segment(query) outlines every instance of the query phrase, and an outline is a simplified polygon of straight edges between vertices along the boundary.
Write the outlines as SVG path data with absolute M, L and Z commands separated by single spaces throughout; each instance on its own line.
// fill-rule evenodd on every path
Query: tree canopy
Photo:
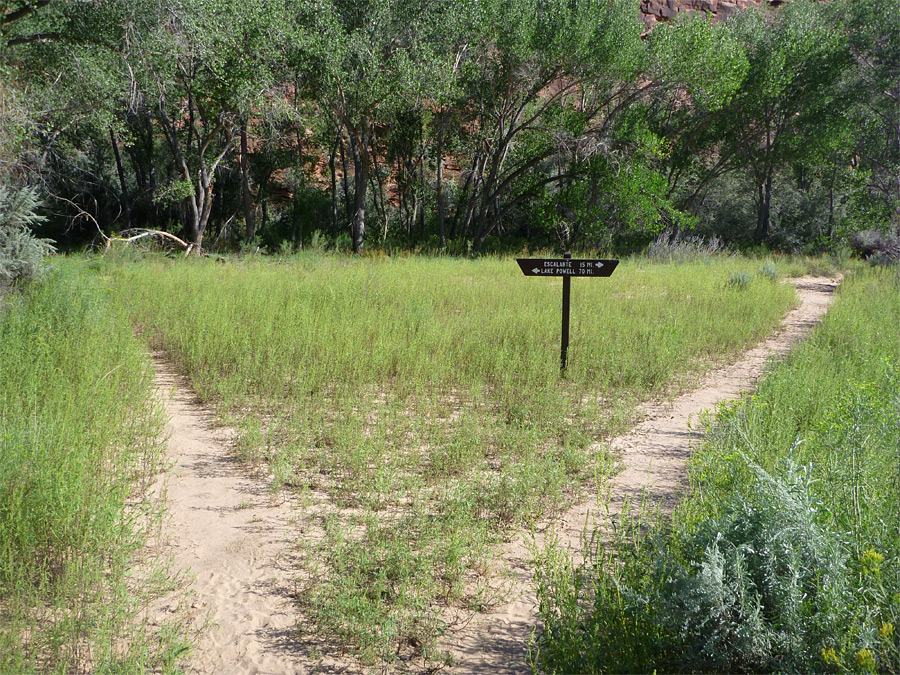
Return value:
M 836 4 L 806 0 L 749 9 L 717 24 L 702 16 L 675 18 L 645 33 L 637 0 L 460 0 L 277 0 L 112 0 L 108 2 L 13 0 L 0 4 L 0 180 L 12 187 L 34 186 L 42 192 L 47 218 L 42 231 L 77 246 L 102 228 L 107 233 L 137 226 L 166 230 L 202 247 L 301 246 L 324 241 L 358 250 L 371 246 L 463 251 L 552 247 L 638 246 L 664 229 L 722 236 L 737 245 L 762 244 L 790 249 L 835 246 L 851 231 L 873 227 L 896 236 L 900 224 L 899 25 L 878 0 Z

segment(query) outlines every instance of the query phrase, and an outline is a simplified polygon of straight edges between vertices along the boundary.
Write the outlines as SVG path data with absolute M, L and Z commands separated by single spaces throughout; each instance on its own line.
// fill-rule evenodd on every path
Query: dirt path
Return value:
M 782 358 L 798 340 L 821 319 L 833 301 L 839 279 L 804 277 L 793 280 L 801 303 L 784 318 L 781 330 L 747 353 L 738 362 L 709 373 L 699 388 L 683 395 L 666 405 L 645 405 L 646 419 L 626 435 L 616 438 L 611 446 L 620 456 L 625 468 L 611 481 L 609 512 L 619 513 L 624 499 L 639 498 L 643 494 L 670 509 L 686 483 L 686 465 L 692 447 L 702 440 L 702 434 L 687 425 L 702 411 L 713 408 L 719 402 L 733 400 L 752 387 L 764 370 L 769 358 Z M 465 630 L 449 637 L 444 645 L 455 657 L 454 675 L 473 673 L 488 675 L 530 673 L 526 663 L 526 644 L 537 621 L 537 601 L 532 585 L 531 549 L 528 538 L 522 536 L 503 549 L 502 560 L 509 575 L 510 601 L 471 621 Z M 597 522 L 598 498 L 593 498 L 576 505 L 535 535 L 534 543 L 540 546 L 548 535 L 557 537 L 561 546 L 577 554 L 585 524 Z
M 231 456 L 228 431 L 214 426 L 185 383 L 162 358 L 154 356 L 158 391 L 165 404 L 168 417 L 168 457 L 172 467 L 158 482 L 154 490 L 165 493 L 169 517 L 164 529 L 170 533 L 167 544 L 174 558 L 174 569 L 185 572 L 181 588 L 155 605 L 154 611 L 164 614 L 186 609 L 190 617 L 190 628 L 199 638 L 186 672 L 204 674 L 247 674 L 304 673 L 302 654 L 309 648 L 294 639 L 294 628 L 298 620 L 291 596 L 296 567 L 290 553 L 296 532 L 292 524 L 292 503 L 267 492 L 265 478 L 253 479 Z

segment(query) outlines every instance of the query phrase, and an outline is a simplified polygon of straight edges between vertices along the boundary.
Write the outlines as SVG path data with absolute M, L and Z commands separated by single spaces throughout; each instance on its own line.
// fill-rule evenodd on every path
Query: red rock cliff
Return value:
M 761 4 L 761 0 L 641 0 L 641 7 L 642 17 L 648 30 L 657 23 L 675 18 L 680 13 L 709 13 L 715 21 L 725 21 L 736 12 L 751 6 Z M 762 0 L 770 5 L 776 6 L 785 0 Z

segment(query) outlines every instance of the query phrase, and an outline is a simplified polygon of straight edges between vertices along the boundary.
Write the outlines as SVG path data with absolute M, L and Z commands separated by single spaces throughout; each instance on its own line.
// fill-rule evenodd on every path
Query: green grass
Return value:
M 625 672 L 900 672 L 900 450 L 900 282 L 896 270 L 860 269 L 846 279 L 825 322 L 744 400 L 719 409 L 706 443 L 691 461 L 691 493 L 669 520 L 645 513 L 637 524 L 624 518 L 610 546 L 592 546 L 586 565 L 577 567 L 557 551 L 548 550 L 539 577 L 542 616 L 547 628 L 533 648 L 535 670 L 548 673 Z
M 142 625 L 138 613 L 149 590 L 152 564 L 139 561 L 144 536 L 158 524 L 159 509 L 136 498 L 157 464 L 162 424 L 159 405 L 152 397 L 152 371 L 122 312 L 112 306 L 107 295 L 67 266 L 28 287 L 22 295 L 10 294 L 0 310 L 0 673 L 40 673 L 172 671 L 180 642 L 172 625 L 156 629 Z
M 305 557 L 301 597 L 314 624 L 354 646 L 362 661 L 376 664 L 417 655 L 440 661 L 434 641 L 446 627 L 441 608 L 450 605 L 474 610 L 492 601 L 479 583 L 490 565 L 492 546 L 513 530 L 554 513 L 588 484 L 595 484 L 614 469 L 603 442 L 635 420 L 636 401 L 668 395 L 692 382 L 698 371 L 727 359 L 773 330 L 795 299 L 791 289 L 758 272 L 758 261 L 710 259 L 683 265 L 650 264 L 639 259 L 622 263 L 610 279 L 575 279 L 572 284 L 572 330 L 567 378 L 559 378 L 560 280 L 523 277 L 513 259 L 350 258 L 304 254 L 282 260 L 166 261 L 96 265 L 149 343 L 163 350 L 190 377 L 199 396 L 217 407 L 222 420 L 239 428 L 238 451 L 248 460 L 266 462 L 274 474 L 272 489 L 291 487 L 306 500 L 308 514 L 299 537 Z M 738 287 L 727 282 L 734 273 L 746 273 L 748 282 Z

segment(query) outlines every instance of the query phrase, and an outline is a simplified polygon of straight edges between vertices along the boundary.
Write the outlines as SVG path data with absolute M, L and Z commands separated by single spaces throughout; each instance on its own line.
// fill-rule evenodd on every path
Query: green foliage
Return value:
M 677 91 L 659 122 L 662 132 L 674 140 L 669 176 L 674 203 L 697 214 L 706 234 L 717 234 L 732 242 L 752 239 L 788 251 L 798 251 L 811 241 L 822 245 L 834 238 L 851 209 L 844 207 L 857 191 L 855 170 L 850 168 L 855 125 L 851 113 L 861 90 L 848 85 L 853 58 L 838 6 L 802 0 L 779 9 L 755 8 L 737 14 L 726 23 L 714 27 L 700 18 L 653 33 L 658 70 Z M 718 47 L 732 56 L 722 59 Z M 683 105 L 685 95 L 690 97 L 691 105 Z
M 825 3 L 805 0 L 749 9 L 714 25 L 705 17 L 659 23 L 643 41 L 638 0 L 467 0 L 460 2 L 401 0 L 266 2 L 262 0 L 112 0 L 108 2 L 52 2 L 4 26 L 0 56 L 3 171 L 39 170 L 51 191 L 95 217 L 104 231 L 134 226 L 163 227 L 200 243 L 210 223 L 220 246 L 235 246 L 242 216 L 249 236 L 293 245 L 306 236 L 285 224 L 295 186 L 318 184 L 330 200 L 328 229 L 332 240 L 346 234 L 354 251 L 365 245 L 485 250 L 554 245 L 641 247 L 665 227 L 693 228 L 740 245 L 750 241 L 793 252 L 831 249 L 849 230 L 896 228 L 900 206 L 895 189 L 900 159 L 896 150 L 898 21 L 883 20 L 884 2 Z M 79 227 L 74 210 L 55 209 L 53 227 L 82 242 L 95 236 L 95 227 Z M 247 152 L 238 151 L 240 135 L 248 136 Z
M 650 34 L 652 62 L 660 77 L 685 89 L 699 108 L 705 111 L 715 110 L 728 104 L 741 86 L 750 68 L 749 60 L 745 48 L 732 32 L 715 26 L 706 18 L 697 17 L 690 20 L 661 25 Z
M 605 152 L 613 139 L 612 129 L 628 108 L 629 95 L 634 91 L 643 53 L 635 4 L 627 1 L 571 3 L 560 0 L 521 3 L 494 2 L 489 5 L 489 31 L 484 32 L 466 85 L 474 105 L 468 155 L 473 157 L 471 189 L 463 205 L 469 221 L 464 223 L 463 235 L 471 234 L 477 251 L 488 236 L 505 223 L 528 219 L 523 207 L 533 200 L 540 230 L 555 232 L 563 241 L 576 243 L 580 237 L 569 237 L 572 231 L 588 233 L 585 243 L 598 240 L 590 228 L 603 230 L 607 220 L 630 229 L 639 223 L 655 227 L 658 220 L 657 185 L 641 193 L 636 178 L 645 168 L 640 161 L 622 160 Z M 646 199 L 635 200 L 635 196 L 650 193 Z
M 173 672 L 180 643 L 174 623 L 155 629 L 140 625 L 139 611 L 154 589 L 152 560 L 138 566 L 134 559 L 145 538 L 158 524 L 158 504 L 142 502 L 142 492 L 157 464 L 163 422 L 152 389 L 152 372 L 122 313 L 111 306 L 108 295 L 66 265 L 64 269 L 28 286 L 24 294 L 0 310 L 0 598 L 0 671 L 22 673 L 53 672 Z
M 823 325 L 784 364 L 761 382 L 755 394 L 719 410 L 706 443 L 691 461 L 691 492 L 669 519 L 646 513 L 638 524 L 626 516 L 609 544 L 592 542 L 586 563 L 576 568 L 559 552 L 550 551 L 538 576 L 542 618 L 547 628 L 533 647 L 535 666 L 541 672 L 641 672 L 653 670 L 699 672 L 895 672 L 900 666 L 900 653 L 894 628 L 900 619 L 897 591 L 900 586 L 900 494 L 896 491 L 900 468 L 900 382 L 896 330 L 900 317 L 900 290 L 895 272 L 862 270 L 849 277 Z
M 754 477 L 747 483 L 748 495 L 735 494 L 720 507 L 717 517 L 697 523 L 695 531 L 673 533 L 686 564 L 665 550 L 655 562 L 653 597 L 648 599 L 664 629 L 677 645 L 679 669 L 724 672 L 770 672 L 777 669 L 804 673 L 822 668 L 822 647 L 841 634 L 853 612 L 853 575 L 847 572 L 848 554 L 839 534 L 817 523 L 822 507 L 811 490 L 809 471 L 787 464 L 775 479 L 752 462 L 746 462 Z
M 15 70 L 7 65 L 0 58 L 0 119 L 2 123 L 0 127 L 0 178 L 4 178 L 18 166 L 24 149 L 27 145 L 28 137 L 27 131 L 29 120 L 28 110 L 25 101 L 25 97 L 15 84 L 16 75 Z
M 855 105 L 850 111 L 857 131 L 854 135 L 854 149 L 860 159 L 858 173 L 864 176 L 864 189 L 854 195 L 858 203 L 851 212 L 855 229 L 865 229 L 873 226 L 892 229 L 900 235 L 900 196 L 894 188 L 900 171 L 900 146 L 896 141 L 896 130 L 900 124 L 900 109 L 897 104 L 900 92 L 900 12 L 895 6 L 885 6 L 876 0 L 862 0 L 847 6 L 843 17 L 848 26 L 849 39 L 855 63 L 852 79 L 849 84 L 857 94 Z
M 32 235 L 30 228 L 45 219 L 36 213 L 39 202 L 36 188 L 23 188 L 14 190 L 0 183 L 0 281 L 14 281 L 19 279 L 36 277 L 43 269 L 44 258 L 55 250 L 50 240 L 37 238 Z

